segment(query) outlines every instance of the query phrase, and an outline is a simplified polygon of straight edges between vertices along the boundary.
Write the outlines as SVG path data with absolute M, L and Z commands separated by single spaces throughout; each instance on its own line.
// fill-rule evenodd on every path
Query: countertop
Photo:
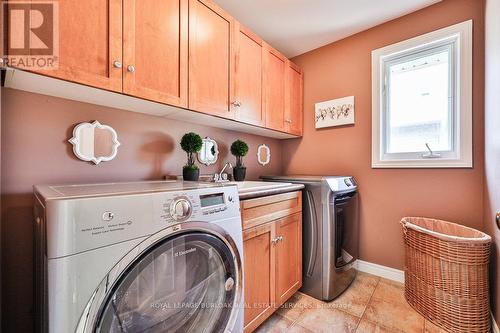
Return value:
M 253 186 L 249 185 L 244 187 L 239 185 L 239 196 L 240 200 L 244 200 L 253 198 L 266 196 L 302 190 L 305 186 L 302 184 L 282 183 L 272 182 L 246 182 L 249 183 L 260 183 Z

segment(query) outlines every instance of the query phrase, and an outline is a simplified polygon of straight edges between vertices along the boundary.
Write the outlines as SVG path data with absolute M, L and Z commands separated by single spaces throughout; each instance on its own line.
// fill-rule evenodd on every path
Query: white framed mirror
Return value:
M 263 166 L 264 166 L 270 163 L 271 156 L 271 152 L 269 147 L 267 145 L 263 144 L 259 146 L 257 150 L 257 155 L 258 163 Z
M 110 161 L 116 157 L 118 148 L 121 144 L 118 140 L 116 131 L 111 127 L 107 125 L 102 125 L 97 121 L 90 123 L 82 123 L 76 126 L 73 131 L 73 136 L 69 141 L 73 146 L 73 151 L 76 157 L 83 161 L 92 162 L 96 165 L 104 161 Z
M 199 162 L 207 166 L 215 164 L 217 162 L 219 153 L 218 145 L 216 141 L 208 137 L 207 137 L 205 138 L 204 138 L 202 143 L 202 147 L 199 153 L 198 154 L 198 158 Z

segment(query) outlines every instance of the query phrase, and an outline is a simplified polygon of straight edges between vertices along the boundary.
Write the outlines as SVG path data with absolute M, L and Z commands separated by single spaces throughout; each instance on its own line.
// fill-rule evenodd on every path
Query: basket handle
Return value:
M 406 239 L 407 233 L 407 229 L 406 222 L 403 220 L 401 220 L 400 223 L 402 226 L 403 234 Z

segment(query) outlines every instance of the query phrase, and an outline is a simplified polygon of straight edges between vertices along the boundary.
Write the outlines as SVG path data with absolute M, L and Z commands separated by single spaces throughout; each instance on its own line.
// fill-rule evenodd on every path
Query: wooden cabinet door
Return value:
M 122 63 L 122 0 L 65 0 L 59 2 L 59 68 L 55 70 L 45 70 L 36 72 L 49 76 L 104 89 L 122 92 L 122 69 L 114 66 L 115 62 Z
M 265 103 L 266 123 L 265 127 L 280 131 L 285 131 L 284 120 L 285 98 L 285 77 L 286 63 L 287 59 L 280 53 L 269 46 L 265 44 L 264 58 L 265 64 L 264 66 L 265 76 L 264 84 L 265 88 Z
M 249 229 L 243 231 L 244 258 L 244 295 L 245 299 L 244 320 L 244 332 L 251 332 L 269 317 L 275 310 L 274 306 L 275 302 L 275 245 L 271 244 L 276 232 L 274 223 L 269 223 Z
M 247 123 L 260 126 L 265 126 L 265 111 L 263 107 L 262 77 L 263 71 L 263 53 L 262 40 L 257 36 L 240 24 L 236 22 L 235 27 L 235 55 L 236 59 L 235 64 L 235 77 L 234 82 L 235 86 L 234 91 L 236 104 L 234 106 L 236 120 Z
M 233 23 L 233 18 L 217 6 L 210 0 L 190 0 L 189 5 L 189 108 L 198 111 L 227 118 L 235 118 L 231 106 L 233 99 L 233 89 L 232 78 L 234 70 Z
M 288 133 L 302 136 L 303 130 L 303 74 L 301 69 L 288 60 L 286 72 L 286 92 L 285 123 L 285 129 Z
M 138 97 L 181 107 L 187 107 L 188 69 L 187 65 L 188 39 L 188 0 L 124 0 L 124 48 L 123 89 L 124 93 Z
M 301 287 L 302 283 L 302 217 L 301 213 L 296 213 L 280 220 L 277 223 L 276 235 L 279 240 L 276 247 L 276 302 L 278 306 L 282 305 L 289 298 Z

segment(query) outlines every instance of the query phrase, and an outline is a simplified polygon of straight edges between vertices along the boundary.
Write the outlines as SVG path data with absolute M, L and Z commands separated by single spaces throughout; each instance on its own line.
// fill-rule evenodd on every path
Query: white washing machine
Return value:
M 236 186 L 179 182 L 144 182 L 90 185 L 60 186 L 35 186 L 36 245 L 38 254 L 36 258 L 37 294 L 36 292 L 37 331 L 52 333 L 87 332 L 230 332 L 239 333 L 243 331 L 243 285 L 242 262 L 243 244 L 238 192 Z

